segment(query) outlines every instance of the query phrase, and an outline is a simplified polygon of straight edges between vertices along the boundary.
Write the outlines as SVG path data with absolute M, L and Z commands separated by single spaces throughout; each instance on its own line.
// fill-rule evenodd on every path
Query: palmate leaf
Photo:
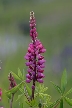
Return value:
M 31 107 L 32 107 L 36 108 L 34 107 L 38 106 L 38 102 L 34 99 L 30 101 L 30 102 L 26 100 L 25 102 Z
M 31 107 L 32 107 L 30 102 L 29 102 L 26 100 L 25 102 Z
M 31 96 L 31 90 L 25 82 L 25 88 L 23 89 L 27 90 L 29 96 Z
M 44 83 L 43 85 L 39 84 L 39 86 L 36 86 L 36 92 L 41 93 L 45 93 L 43 92 L 47 91 L 48 87 L 44 87 Z
M 62 95 L 65 91 L 65 90 L 67 83 L 67 75 L 66 68 L 63 72 L 63 74 L 61 80 L 61 85 Z
M 24 108 L 24 103 L 19 102 L 19 104 L 20 108 Z
M 21 80 L 18 75 L 17 75 L 13 72 L 11 72 L 14 77 L 15 78 L 19 80 Z
M 70 99 L 66 97 L 64 98 L 67 103 L 71 106 L 72 106 L 72 99 Z
M 61 88 L 57 85 L 55 84 L 51 81 L 51 82 L 56 90 L 61 94 L 62 94 Z
M 16 101 L 20 100 L 22 97 L 23 95 L 24 97 L 24 93 L 20 95 L 19 94 L 17 100 Z
M 22 89 L 22 85 L 20 89 L 19 87 L 19 91 L 22 93 L 24 93 L 24 86 Z
M 48 108 L 52 108 L 60 102 L 60 99 L 56 100 L 55 102 L 48 106 Z
M 8 94 L 6 90 L 5 89 L 5 93 L 9 100 L 10 98 L 11 100 L 11 93 L 9 92 Z
M 25 78 L 25 72 L 23 68 L 23 74 L 22 77 L 24 81 Z
M 16 86 L 10 90 L 6 91 L 6 95 L 8 93 L 9 95 L 9 93 L 13 94 L 17 92 L 23 83 L 22 81 L 21 83 Z
M 72 93 L 72 88 L 64 95 L 66 96 L 71 93 Z
M 36 100 L 35 99 L 30 102 L 31 104 L 31 106 L 36 106 L 37 104 L 36 105 Z
M 18 77 L 21 79 L 23 79 L 22 76 L 23 78 L 22 73 L 18 67 Z
M 44 83 L 43 85 L 39 84 L 39 89 L 41 93 L 42 91 L 42 93 L 46 91 L 47 91 L 48 87 L 44 87 Z

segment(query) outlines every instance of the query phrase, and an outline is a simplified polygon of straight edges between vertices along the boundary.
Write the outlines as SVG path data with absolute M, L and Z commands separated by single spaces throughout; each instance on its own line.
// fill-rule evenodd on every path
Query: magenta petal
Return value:
M 32 72 L 32 69 L 27 69 L 28 73 Z
M 32 63 L 33 62 L 26 62 L 26 66 L 30 66 Z
M 30 57 L 31 55 L 31 53 L 27 53 L 26 55 Z
M 46 76 L 42 73 L 38 72 L 38 78 L 44 78 Z
M 35 54 L 38 55 L 38 51 L 36 51 Z
M 35 87 L 36 86 L 32 85 L 32 89 L 35 89 Z
M 0 88 L 0 97 L 2 94 L 2 90 Z
M 34 59 L 34 56 L 31 56 L 31 59 Z
M 40 69 L 36 71 L 42 73 L 45 71 L 41 69 Z
M 40 83 L 43 83 L 43 80 L 42 79 L 38 79 L 36 80 Z
M 39 66 L 42 68 L 45 68 L 45 65 L 43 64 Z
M 37 56 L 38 60 L 41 60 L 45 57 L 39 54 Z
M 43 49 L 43 45 L 41 43 L 38 47 L 41 49 L 42 47 Z
M 35 75 L 35 72 L 32 72 L 32 75 Z
M 46 60 L 42 59 L 43 60 L 39 60 L 39 64 L 42 64 L 46 62 Z
M 27 60 L 29 60 L 29 57 L 27 56 L 23 57 Z
M 42 53 L 46 52 L 46 49 L 42 49 L 41 52 Z
M 26 66 L 29 66 L 29 62 L 26 62 Z
M 26 81 L 28 84 L 29 82 L 30 84 L 31 80 L 27 78 Z
M 32 48 L 28 47 L 28 52 L 31 53 L 31 49 Z
M 37 69 L 39 70 L 41 68 L 38 64 Z
M 31 79 L 31 77 L 28 73 L 26 76 L 26 78 Z

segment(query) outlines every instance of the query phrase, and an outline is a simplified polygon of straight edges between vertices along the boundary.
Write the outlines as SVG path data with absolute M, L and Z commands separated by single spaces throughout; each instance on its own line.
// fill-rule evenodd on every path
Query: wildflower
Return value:
M 10 89 L 11 89 L 17 85 L 12 74 L 10 73 L 8 76 L 8 78 L 10 82 L 9 90 Z
M 2 89 L 0 87 L 0 102 L 2 99 Z
M 45 65 L 43 64 L 47 61 L 44 59 L 44 56 L 42 56 L 42 52 L 43 54 L 46 50 L 40 41 L 40 39 L 39 41 L 37 37 L 38 35 L 38 34 L 36 30 L 36 21 L 34 16 L 34 12 L 32 12 L 34 11 L 30 12 L 30 34 L 32 42 L 29 44 L 28 51 L 25 57 L 26 60 L 28 60 L 28 62 L 26 62 L 26 66 L 28 66 L 28 71 L 27 69 L 28 73 L 26 76 L 26 82 L 29 83 L 30 83 L 32 79 L 33 81 L 32 89 L 35 89 L 35 83 L 36 81 L 40 83 L 43 83 L 43 79 L 41 78 L 44 78 L 44 73 L 43 75 Z

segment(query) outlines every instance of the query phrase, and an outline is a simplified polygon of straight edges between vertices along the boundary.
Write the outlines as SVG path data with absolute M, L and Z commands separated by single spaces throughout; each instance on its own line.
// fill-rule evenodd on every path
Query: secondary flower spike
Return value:
M 45 66 L 46 65 L 44 65 L 46 60 L 45 60 L 43 55 L 42 57 L 42 52 L 43 54 L 46 50 L 40 41 L 41 40 L 38 40 L 37 36 L 38 38 L 38 34 L 36 30 L 36 22 L 35 18 L 34 13 L 32 10 L 30 13 L 30 22 L 29 20 L 30 24 L 30 34 L 32 42 L 29 44 L 28 51 L 25 57 L 26 60 L 29 60 L 26 62 L 26 66 L 28 66 L 28 71 L 27 69 L 28 73 L 26 76 L 26 82 L 29 83 L 30 83 L 32 79 L 33 82 L 32 89 L 35 89 L 35 83 L 36 81 L 40 83 L 43 83 L 44 74 L 43 74 Z
M 0 87 L 0 102 L 2 99 L 2 89 Z
M 12 74 L 10 73 L 9 72 L 8 78 L 10 82 L 9 90 L 10 89 L 11 89 L 17 85 Z

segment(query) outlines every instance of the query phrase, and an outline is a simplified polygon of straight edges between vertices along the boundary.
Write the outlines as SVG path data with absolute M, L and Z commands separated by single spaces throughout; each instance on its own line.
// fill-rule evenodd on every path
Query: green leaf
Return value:
M 72 106 L 72 99 L 70 99 L 66 97 L 64 98 L 67 103 L 71 106 Z
M 20 79 L 24 79 L 22 78 L 23 76 L 19 68 L 18 69 L 18 75 Z
M 19 102 L 19 104 L 20 108 L 24 108 L 24 103 Z
M 30 106 L 31 106 L 32 108 L 31 103 L 26 100 L 25 102 Z
M 66 69 L 65 69 L 62 76 L 61 81 L 61 86 L 62 94 L 64 94 L 67 83 L 67 74 Z
M 22 82 L 16 86 L 10 90 L 9 90 L 5 93 L 11 93 L 12 94 L 17 92 L 21 86 L 23 82 Z
M 53 103 L 52 104 L 48 106 L 48 108 L 52 108 L 60 102 L 60 99 L 59 99 Z
M 22 96 L 24 96 L 24 93 L 20 95 L 19 94 L 17 100 L 16 100 L 17 102 L 20 98 L 21 99 Z
M 71 93 L 72 93 L 72 88 L 64 95 L 66 96 Z
M 35 100 L 34 99 L 30 102 L 31 104 L 31 106 L 35 106 Z
M 61 88 L 57 85 L 55 84 L 51 81 L 51 82 L 57 91 L 61 94 L 62 94 Z
M 20 92 L 23 93 L 24 93 L 24 88 L 22 89 L 23 88 L 19 88 Z
M 25 72 L 23 68 L 23 76 L 22 77 L 24 81 L 25 77 L 24 79 L 25 76 Z
M 26 83 L 25 82 L 25 86 L 24 90 L 27 90 L 29 96 L 31 96 L 31 89 L 28 87 Z
M 20 76 L 18 76 L 13 72 L 11 72 L 14 77 L 15 78 L 19 80 L 22 80 L 18 77 Z
M 39 86 L 36 86 L 36 92 L 41 93 L 45 92 L 46 90 L 47 92 L 48 87 L 44 87 L 44 83 L 43 85 L 39 84 Z
M 63 108 L 63 99 L 61 99 L 60 106 L 60 108 Z
M 24 101 L 31 107 L 36 107 L 38 105 L 38 101 L 37 103 L 35 99 L 33 99 L 33 100 L 29 102 L 28 101 Z
M 9 100 L 10 98 L 11 100 L 11 93 L 9 92 L 8 94 L 6 90 L 5 89 L 5 93 Z

